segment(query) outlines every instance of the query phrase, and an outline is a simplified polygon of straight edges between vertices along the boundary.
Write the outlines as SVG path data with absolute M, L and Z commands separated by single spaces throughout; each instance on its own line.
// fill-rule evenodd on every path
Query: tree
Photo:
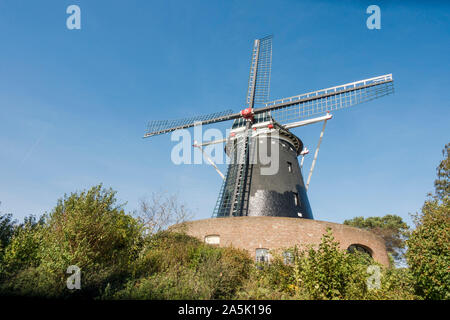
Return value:
M 25 217 L 23 222 L 17 225 L 17 221 L 12 219 L 12 214 L 0 215 L 0 273 L 2 278 L 10 274 L 22 269 L 35 263 L 37 251 L 39 244 L 39 233 L 37 232 L 37 228 L 43 225 L 45 217 L 43 216 L 38 220 L 32 215 Z
M 396 261 L 400 261 L 403 255 L 402 251 L 405 247 L 405 239 L 409 229 L 408 225 L 404 222 L 400 216 L 388 214 L 382 217 L 370 217 L 366 218 L 362 217 L 356 217 L 352 219 L 343 221 L 345 225 L 347 225 L 364 229 L 369 230 L 383 238 L 388 252 Z
M 414 218 L 416 227 L 407 241 L 408 250 L 406 254 L 408 264 L 415 279 L 417 293 L 427 299 L 450 299 L 450 205 L 450 201 L 447 196 L 441 203 L 437 198 L 433 198 L 426 201 L 420 213 L 415 215 Z
M 448 143 L 443 151 L 444 158 L 437 168 L 437 178 L 435 182 L 435 194 L 430 196 L 425 202 L 420 213 L 413 215 L 414 221 L 416 228 L 412 231 L 409 239 L 407 242 L 408 250 L 406 254 L 407 261 L 415 280 L 416 293 L 427 299 L 450 299 L 450 216 L 449 177 L 449 145 Z
M 45 214 L 41 216 L 38 218 L 37 219 L 35 215 L 30 214 L 29 216 L 24 217 L 24 218 L 23 222 L 18 225 L 17 225 L 16 229 L 25 228 L 23 227 L 35 228 L 39 226 L 43 226 L 45 222 L 46 216 Z
M 5 271 L 4 264 L 3 259 L 4 261 L 4 253 L 5 249 L 9 244 L 13 236 L 14 232 L 14 226 L 15 222 L 12 217 L 12 214 L 0 214 L 0 277 L 3 277 Z
M 29 267 L 39 265 L 38 251 L 40 247 L 42 238 L 42 232 L 43 220 L 38 224 L 32 215 L 28 218 L 25 218 L 23 223 L 14 227 L 13 235 L 8 245 L 4 250 L 3 263 L 3 269 L 2 271 L 9 275 L 15 274 Z
M 349 254 L 339 249 L 339 244 L 334 238 L 330 229 L 328 229 L 326 234 L 324 234 L 317 250 L 312 248 L 308 250 L 307 258 L 300 259 L 300 263 L 296 265 L 299 269 L 300 276 L 296 284 L 308 293 L 309 297 L 313 299 L 334 299 L 361 298 L 367 289 L 366 286 L 366 276 L 365 272 L 367 267 L 370 263 L 367 260 L 367 266 L 364 260 L 361 260 L 361 254 Z
M 152 193 L 151 199 L 140 199 L 140 207 L 138 213 L 139 218 L 144 223 L 146 234 L 151 234 L 156 233 L 165 229 L 171 225 L 184 222 L 190 219 L 193 215 L 186 207 L 184 204 L 180 203 L 176 195 L 169 195 L 159 192 L 161 193 Z
M 449 155 L 450 147 L 450 143 L 447 143 L 442 151 L 444 158 L 440 163 L 437 168 L 437 178 L 434 183 L 435 187 L 435 192 L 437 197 L 442 200 L 444 198 L 449 196 L 450 192 L 450 160 Z
M 12 214 L 3 214 L 1 215 L 0 216 L 0 250 L 1 250 L 6 247 L 9 243 L 14 233 L 14 225 L 15 221 L 12 218 Z
M 15 235 L 10 245 L 6 248 L 5 257 L 11 270 L 9 283 L 4 290 L 9 294 L 49 297 L 79 296 L 90 297 L 96 296 L 108 283 L 112 283 L 130 275 L 130 264 L 137 258 L 142 238 L 142 229 L 138 222 L 130 215 L 126 214 L 121 204 L 117 204 L 116 192 L 111 189 L 106 189 L 100 184 L 86 191 L 66 195 L 58 201 L 56 206 L 50 213 L 42 226 L 32 228 L 34 220 L 28 220 L 21 232 Z M 73 264 L 81 269 L 81 290 L 71 291 L 66 288 L 67 268 Z

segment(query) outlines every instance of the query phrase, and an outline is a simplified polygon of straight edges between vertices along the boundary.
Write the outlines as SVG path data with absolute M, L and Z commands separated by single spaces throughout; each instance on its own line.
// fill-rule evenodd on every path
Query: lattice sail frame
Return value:
M 247 98 L 247 103 L 251 108 L 255 105 L 266 103 L 268 101 L 270 90 L 270 82 L 272 58 L 272 42 L 273 36 L 271 35 L 264 38 L 255 40 L 252 52 Z
M 195 125 L 199 124 L 204 125 L 224 121 L 233 119 L 239 116 L 239 114 L 235 114 L 231 109 L 220 112 L 217 112 L 206 115 L 203 115 L 180 119 L 170 120 L 154 120 L 149 122 L 146 133 L 143 138 L 152 136 L 171 132 L 176 130 L 189 128 Z
M 392 73 L 380 76 L 315 91 L 287 98 L 280 99 L 265 103 L 263 107 L 253 109 L 255 115 L 268 112 L 275 120 L 281 124 L 286 124 L 307 118 L 311 116 L 348 107 L 375 99 L 390 94 L 394 92 L 393 78 Z M 242 118 L 240 113 L 234 113 L 231 109 L 226 111 L 218 112 L 207 115 L 199 116 L 176 120 L 157 120 L 149 122 L 148 129 L 144 137 L 148 137 L 191 127 L 197 124 L 205 125 L 225 121 Z
M 348 107 L 375 99 L 390 94 L 394 92 L 393 79 L 392 74 L 385 75 L 353 82 L 342 85 L 277 100 L 266 103 L 264 108 L 255 109 L 255 114 L 265 112 L 269 112 L 274 119 L 281 124 L 286 124 L 313 116 L 319 114 Z

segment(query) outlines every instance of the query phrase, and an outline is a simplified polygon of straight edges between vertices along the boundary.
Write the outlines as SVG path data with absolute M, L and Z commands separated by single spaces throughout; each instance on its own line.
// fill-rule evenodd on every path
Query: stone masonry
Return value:
M 369 231 L 340 224 L 315 220 L 284 217 L 268 217 L 270 216 L 252 217 L 249 216 L 245 217 L 215 218 L 187 222 L 183 224 L 184 230 L 190 235 L 205 241 L 205 237 L 210 236 L 218 236 L 220 240 L 219 246 L 231 246 L 243 249 L 248 250 L 252 257 L 255 257 L 255 251 L 259 248 L 274 250 L 311 244 L 316 245 L 320 243 L 322 235 L 326 232 L 327 228 L 331 228 L 334 237 L 340 244 L 340 248 L 346 250 L 350 245 L 355 244 L 368 249 L 375 261 L 387 266 L 389 265 L 389 261 L 385 245 L 382 238 Z M 181 225 L 175 225 L 170 228 L 175 229 L 181 227 Z

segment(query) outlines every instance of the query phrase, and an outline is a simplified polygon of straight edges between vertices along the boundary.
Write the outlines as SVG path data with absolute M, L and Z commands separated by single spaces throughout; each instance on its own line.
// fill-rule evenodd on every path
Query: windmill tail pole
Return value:
M 309 150 L 305 147 L 301 152 L 302 158 L 300 168 L 302 169 L 305 157 L 305 154 L 306 156 L 309 152 Z
M 225 178 L 224 174 L 220 171 L 216 165 L 212 160 L 206 153 L 201 146 L 197 144 L 197 141 L 194 141 L 194 145 L 192 146 L 196 147 L 201 150 L 201 151 L 203 155 L 210 165 L 212 165 L 216 171 L 221 177 L 224 181 L 225 179 Z
M 316 163 L 319 151 L 319 150 L 322 140 L 324 133 L 324 132 L 328 119 L 324 120 L 324 121 L 322 129 L 317 147 L 315 153 L 314 157 L 308 177 L 306 185 L 306 190 L 308 190 L 309 185 L 314 168 Z

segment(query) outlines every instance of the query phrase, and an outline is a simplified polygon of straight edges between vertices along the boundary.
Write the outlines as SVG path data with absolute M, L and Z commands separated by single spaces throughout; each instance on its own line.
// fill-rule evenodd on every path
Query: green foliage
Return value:
M 397 261 L 402 258 L 402 251 L 405 247 L 405 240 L 407 236 L 409 228 L 407 224 L 403 221 L 401 217 L 397 215 L 393 215 L 389 214 L 382 217 L 370 217 L 366 218 L 362 217 L 356 217 L 349 220 L 345 220 L 343 224 L 368 230 L 382 237 L 385 242 L 386 248 L 389 254 Z
M 450 147 L 450 143 L 447 143 L 442 151 L 444 158 L 440 163 L 437 168 L 437 178 L 434 183 L 435 187 L 436 196 L 441 200 L 450 195 L 450 160 L 449 155 Z
M 26 218 L 24 223 L 14 226 L 14 231 L 3 251 L 0 272 L 0 295 L 9 295 L 56 298 L 135 299 L 361 299 L 414 299 L 414 273 L 406 269 L 381 269 L 381 285 L 379 289 L 369 290 L 367 286 L 367 266 L 376 264 L 368 255 L 340 250 L 330 231 L 322 237 L 322 241 L 317 247 L 291 248 L 291 260 L 285 260 L 283 255 L 273 251 L 273 259 L 267 264 L 254 264 L 247 252 L 229 247 L 225 248 L 209 245 L 180 231 L 162 231 L 148 234 L 142 220 L 125 213 L 123 206 L 116 204 L 116 193 L 99 185 L 88 190 L 64 196 L 50 213 L 38 221 L 33 217 Z M 66 289 L 67 269 L 71 264 L 81 268 L 81 290 L 70 290 Z M 374 219 L 369 226 L 377 225 Z M 382 220 L 381 225 L 390 225 Z
M 156 233 L 147 240 L 147 244 L 143 251 L 142 258 L 137 261 L 135 269 L 135 278 L 127 283 L 125 288 L 110 296 L 105 295 L 104 298 L 129 299 L 227 299 L 231 298 L 247 277 L 250 269 L 251 261 L 247 253 L 241 250 L 230 248 L 220 248 L 201 243 L 198 239 L 179 233 L 165 232 Z
M 4 261 L 3 263 L 4 255 L 4 251 L 5 249 L 9 244 L 11 240 L 14 233 L 14 222 L 12 218 L 12 214 L 1 214 L 0 217 L 0 276 L 1 278 L 4 273 Z
M 291 249 L 293 261 L 287 265 L 281 255 L 275 254 L 272 262 L 261 269 L 255 268 L 242 291 L 238 293 L 238 298 L 249 299 L 392 299 L 413 299 L 412 286 L 410 281 L 405 274 L 388 270 L 377 264 L 367 255 L 362 253 L 350 253 L 339 249 L 339 244 L 334 239 L 332 234 L 330 230 L 323 237 L 318 248 L 311 247 L 301 250 L 297 248 Z M 366 272 L 369 265 L 377 265 L 381 271 L 381 288 L 368 290 L 367 281 L 370 274 Z
M 140 258 L 136 260 L 133 266 L 134 274 L 135 277 L 143 277 L 151 275 L 158 272 L 162 272 L 173 266 L 186 265 L 190 263 L 190 258 L 191 252 L 202 244 L 199 240 L 182 233 L 174 233 L 166 231 L 164 231 L 148 236 L 145 241 L 145 244 L 140 253 Z
M 53 297 L 60 297 L 69 296 L 73 293 L 66 288 L 67 268 L 73 264 L 82 269 L 83 286 L 81 291 L 75 291 L 72 295 L 89 296 L 95 296 L 104 285 L 114 279 L 128 273 L 128 266 L 138 255 L 140 236 L 140 227 L 132 217 L 126 214 L 120 205 L 116 205 L 115 192 L 111 190 L 107 190 L 98 185 L 89 190 L 78 193 L 74 193 L 59 200 L 56 206 L 42 225 L 34 228 L 28 220 L 13 239 L 5 251 L 6 270 L 14 275 L 15 280 L 3 286 L 4 291 L 13 294 Z M 18 288 L 17 283 L 22 283 Z
M 131 281 L 127 283 L 125 288 L 112 296 L 113 299 L 128 299 L 139 300 L 156 299 L 160 300 L 171 299 L 171 300 L 186 299 L 190 300 L 197 299 L 211 299 L 213 295 L 211 286 L 208 285 L 202 275 L 195 272 L 195 270 L 184 267 L 179 267 L 178 270 L 174 268 L 162 273 L 157 273 L 152 276 L 135 281 Z
M 63 196 L 48 216 L 38 221 L 31 217 L 15 228 L 14 234 L 5 248 L 4 261 L 1 265 L 0 294 L 8 295 L 31 296 L 57 298 L 81 297 L 86 298 L 146 299 L 215 299 L 232 298 L 249 274 L 251 262 L 247 252 L 231 248 L 220 248 L 204 244 L 197 239 L 184 234 L 164 231 L 153 234 L 146 234 L 142 225 L 130 215 L 125 213 L 122 206 L 116 204 L 115 192 L 98 185 L 89 190 Z M 67 268 L 73 264 L 81 269 L 81 290 L 70 291 L 66 288 Z
M 445 196 L 441 202 L 436 198 L 432 198 L 426 201 L 420 213 L 414 216 L 416 228 L 411 234 L 410 238 L 407 242 L 408 250 L 406 255 L 409 267 L 415 279 L 416 289 L 418 294 L 426 299 L 450 299 L 450 198 Z
M 426 299 L 450 299 L 450 198 L 449 194 L 450 188 L 450 162 L 449 155 L 450 143 L 445 145 L 443 152 L 444 158 L 437 168 L 437 178 L 435 181 L 435 195 L 428 198 L 425 202 L 420 213 L 413 215 L 414 222 L 417 227 L 411 233 L 409 240 L 407 242 L 408 250 L 406 256 L 410 271 L 414 279 L 416 293 Z
M 14 222 L 12 218 L 12 214 L 4 214 L 0 215 L 0 251 L 8 245 L 14 233 Z
M 300 277 L 297 287 L 307 292 L 312 299 L 332 299 L 361 298 L 366 290 L 365 277 L 364 273 L 368 264 L 362 262 L 360 255 L 347 254 L 338 249 L 338 243 L 334 241 L 331 231 L 323 236 L 318 250 L 309 249 L 307 259 L 303 259 L 299 261 L 298 265 Z
M 410 300 L 419 299 L 421 298 L 415 295 L 414 284 L 414 280 L 410 271 L 406 268 L 389 268 L 387 269 L 382 269 L 382 275 L 380 283 L 381 284 L 381 288 L 377 290 L 369 290 L 366 295 L 364 299 L 371 300 Z
M 10 274 L 12 273 L 16 273 L 21 270 L 31 267 L 36 267 L 39 263 L 38 251 L 42 241 L 43 231 L 41 226 L 32 223 L 32 221 L 27 221 L 15 230 L 15 232 L 9 244 L 5 249 L 3 260 L 3 271 Z

